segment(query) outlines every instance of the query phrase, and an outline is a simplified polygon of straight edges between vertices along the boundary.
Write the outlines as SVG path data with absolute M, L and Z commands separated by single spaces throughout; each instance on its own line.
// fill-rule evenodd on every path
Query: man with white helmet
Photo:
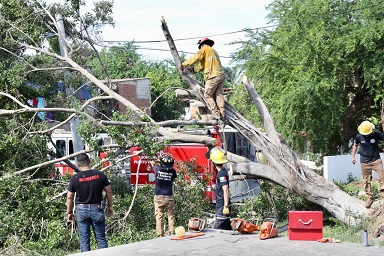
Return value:
M 230 212 L 229 183 L 229 177 L 227 169 L 226 171 L 225 165 L 228 161 L 225 156 L 223 152 L 217 148 L 213 148 L 210 153 L 210 159 L 213 163 L 215 168 L 218 172 L 216 178 L 216 216 L 217 214 L 216 221 L 214 228 L 220 229 L 231 230 L 230 219 L 222 216 L 228 216 Z
M 355 164 L 356 163 L 355 156 L 358 146 L 360 146 L 360 160 L 364 186 L 367 199 L 365 207 L 370 208 L 373 202 L 373 194 L 371 188 L 372 174 L 372 170 L 376 171 L 379 182 L 379 191 L 381 196 L 384 197 L 384 176 L 383 165 L 380 156 L 380 149 L 378 145 L 379 141 L 384 141 L 384 135 L 374 130 L 375 126 L 371 122 L 367 121 L 363 121 L 358 128 L 359 133 L 356 137 L 355 142 L 353 146 L 352 153 L 352 163 Z

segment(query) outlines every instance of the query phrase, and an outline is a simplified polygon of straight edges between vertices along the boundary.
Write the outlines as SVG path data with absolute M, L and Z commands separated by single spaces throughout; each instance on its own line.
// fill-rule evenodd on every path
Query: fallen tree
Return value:
M 266 134 L 262 132 L 250 122 L 243 117 L 234 107 L 226 102 L 226 122 L 236 129 L 250 141 L 256 148 L 260 149 L 268 161 L 268 165 L 253 162 L 241 157 L 227 152 L 228 159 L 233 163 L 234 175 L 245 175 L 251 177 L 269 180 L 294 191 L 308 200 L 322 206 L 337 218 L 348 225 L 356 225 L 363 218 L 378 216 L 381 202 L 376 202 L 371 210 L 366 209 L 363 202 L 343 192 L 335 185 L 301 164 L 299 156 L 292 150 L 284 139 L 279 135 L 274 126 L 273 121 L 266 107 L 254 87 L 251 81 L 244 77 L 243 83 L 260 114 Z M 137 118 L 132 119 L 129 125 L 143 125 L 139 118 L 147 115 L 143 111 L 96 78 L 84 68 L 77 64 L 68 54 L 63 56 L 47 51 L 40 47 L 22 42 L 15 41 L 21 48 L 30 49 L 54 58 L 69 65 L 72 70 L 81 74 L 108 95 L 107 97 L 115 99 L 137 114 Z M 190 135 L 186 138 L 185 134 L 172 132 L 156 124 L 149 116 L 149 121 L 145 125 L 152 125 L 161 136 L 172 141 L 185 141 L 203 143 L 209 146 L 217 145 L 215 139 L 200 136 Z M 190 97 L 205 102 L 202 93 L 204 88 L 187 68 L 184 72 L 179 71 L 181 76 L 191 90 L 181 93 L 184 98 Z M 171 50 L 176 66 L 179 66 L 181 62 L 175 45 L 164 19 L 162 19 L 162 28 Z M 0 114 L 6 114 L 10 115 L 33 111 L 38 111 L 19 104 L 22 108 L 18 110 L 0 110 Z M 121 123 L 115 123 L 99 122 L 98 125 L 124 125 Z M 71 117 L 75 117 L 77 111 L 72 109 L 67 111 L 73 113 Z M 8 50 L 0 46 L 3 51 Z M 52 18 L 53 24 L 56 21 Z
M 270 180 L 284 187 L 291 189 L 306 199 L 323 207 L 338 219 L 348 225 L 356 225 L 363 219 L 376 216 L 375 212 L 382 212 L 376 208 L 382 209 L 382 201 L 376 202 L 371 209 L 366 209 L 362 201 L 345 193 L 333 183 L 301 164 L 299 155 L 292 151 L 286 141 L 280 136 L 276 130 L 272 119 L 265 105 L 256 90 L 252 82 L 244 76 L 243 83 L 259 113 L 266 133 L 266 135 L 246 119 L 232 106 L 227 101 L 225 106 L 226 114 L 226 123 L 236 129 L 250 141 L 254 147 L 260 149 L 268 161 L 268 165 L 258 163 L 254 163 L 233 154 L 227 153 L 228 160 L 237 164 L 233 166 L 234 174 L 241 174 L 257 178 Z M 204 102 L 202 92 L 202 86 L 190 71 L 186 69 L 183 72 L 179 71 L 184 81 L 188 84 L 190 91 L 183 93 L 177 93 L 185 98 L 188 95 Z M 176 47 L 164 18 L 162 16 L 161 25 L 164 35 L 167 40 L 177 68 L 181 63 L 180 58 Z

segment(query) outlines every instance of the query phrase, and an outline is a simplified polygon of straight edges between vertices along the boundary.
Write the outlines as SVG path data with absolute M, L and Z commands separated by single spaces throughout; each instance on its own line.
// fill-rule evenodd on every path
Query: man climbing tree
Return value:
M 195 55 L 191 57 L 180 65 L 180 70 L 183 71 L 185 67 L 193 67 L 192 71 L 196 72 L 203 71 L 204 73 L 205 84 L 204 95 L 206 102 L 208 108 L 214 116 L 215 119 L 225 119 L 225 103 L 223 93 L 223 87 L 226 76 L 217 51 L 212 48 L 214 41 L 208 38 L 204 38 L 198 41 L 198 45 L 199 51 Z M 193 65 L 198 64 L 195 66 Z

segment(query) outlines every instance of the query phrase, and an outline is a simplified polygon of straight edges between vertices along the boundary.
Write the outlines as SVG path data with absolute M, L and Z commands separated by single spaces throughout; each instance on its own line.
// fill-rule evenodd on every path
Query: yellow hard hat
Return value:
M 213 150 L 212 148 L 210 155 L 210 159 L 213 163 L 218 164 L 223 164 L 228 162 L 224 154 L 221 150 L 214 148 Z
M 364 121 L 359 125 L 358 129 L 359 133 L 363 135 L 367 135 L 371 134 L 374 131 L 375 125 L 368 121 Z
M 175 229 L 175 233 L 177 237 L 184 237 L 186 232 L 184 227 L 183 226 L 179 226 Z

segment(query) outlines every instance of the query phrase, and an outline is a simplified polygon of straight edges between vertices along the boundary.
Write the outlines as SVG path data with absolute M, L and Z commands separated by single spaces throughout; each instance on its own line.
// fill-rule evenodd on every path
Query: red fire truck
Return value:
M 191 161 L 193 158 L 196 170 L 202 178 L 208 179 L 208 183 L 205 192 L 208 195 L 210 202 L 215 203 L 216 199 L 215 187 L 216 179 L 216 172 L 210 160 L 208 159 L 209 149 L 206 145 L 195 143 L 174 143 L 163 151 L 171 154 L 176 161 Z M 209 130 L 205 130 L 204 133 L 218 140 L 217 147 L 222 147 L 222 139 L 220 134 L 224 134 L 225 140 L 227 144 L 226 149 L 229 145 L 229 152 L 236 153 L 246 157 L 251 158 L 255 153 L 248 141 L 235 130 L 228 128 L 223 131 L 219 131 L 219 125 Z M 150 162 L 154 160 L 142 155 L 137 155 L 130 158 L 130 181 L 131 185 L 140 184 L 138 185 L 150 184 L 154 184 L 155 180 L 155 176 L 153 168 Z M 236 202 L 241 201 L 257 194 L 259 190 L 259 185 L 257 181 L 252 179 L 243 180 L 230 182 L 231 201 Z M 133 155 L 140 151 L 140 147 L 132 147 L 129 154 Z M 179 171 L 177 165 L 175 167 L 176 171 Z
M 176 143 L 163 150 L 165 152 L 170 153 L 176 161 L 184 161 L 188 162 L 193 159 L 199 176 L 206 179 L 209 178 L 205 191 L 209 198 L 210 202 L 215 203 L 216 194 L 215 193 L 215 187 L 216 173 L 211 162 L 207 157 L 209 149 L 206 145 L 195 143 Z M 198 129 L 184 130 L 184 133 L 210 136 L 218 140 L 217 146 L 226 148 L 230 152 L 243 156 L 251 160 L 255 160 L 255 151 L 251 144 L 237 131 L 229 127 L 222 130 L 217 126 L 205 129 Z M 129 160 L 117 164 L 111 167 L 114 173 L 127 178 L 129 184 L 136 185 L 154 184 L 155 178 L 154 172 L 150 161 L 153 160 L 144 155 L 136 155 Z M 232 202 L 238 202 L 250 197 L 256 196 L 259 191 L 259 184 L 257 180 L 251 179 L 244 179 L 246 180 L 231 181 L 229 186 Z M 57 148 L 58 149 L 54 149 L 53 144 L 49 146 L 55 151 L 60 150 L 61 155 L 66 156 L 74 153 L 72 134 L 59 129 L 53 133 L 51 137 Z M 55 170 L 62 175 L 68 174 L 71 175 L 75 171 L 64 162 L 55 163 Z M 98 135 L 105 145 L 111 144 L 111 139 L 105 134 Z M 133 155 L 141 149 L 133 146 L 130 150 L 130 155 Z M 74 164 L 74 158 L 70 160 Z

